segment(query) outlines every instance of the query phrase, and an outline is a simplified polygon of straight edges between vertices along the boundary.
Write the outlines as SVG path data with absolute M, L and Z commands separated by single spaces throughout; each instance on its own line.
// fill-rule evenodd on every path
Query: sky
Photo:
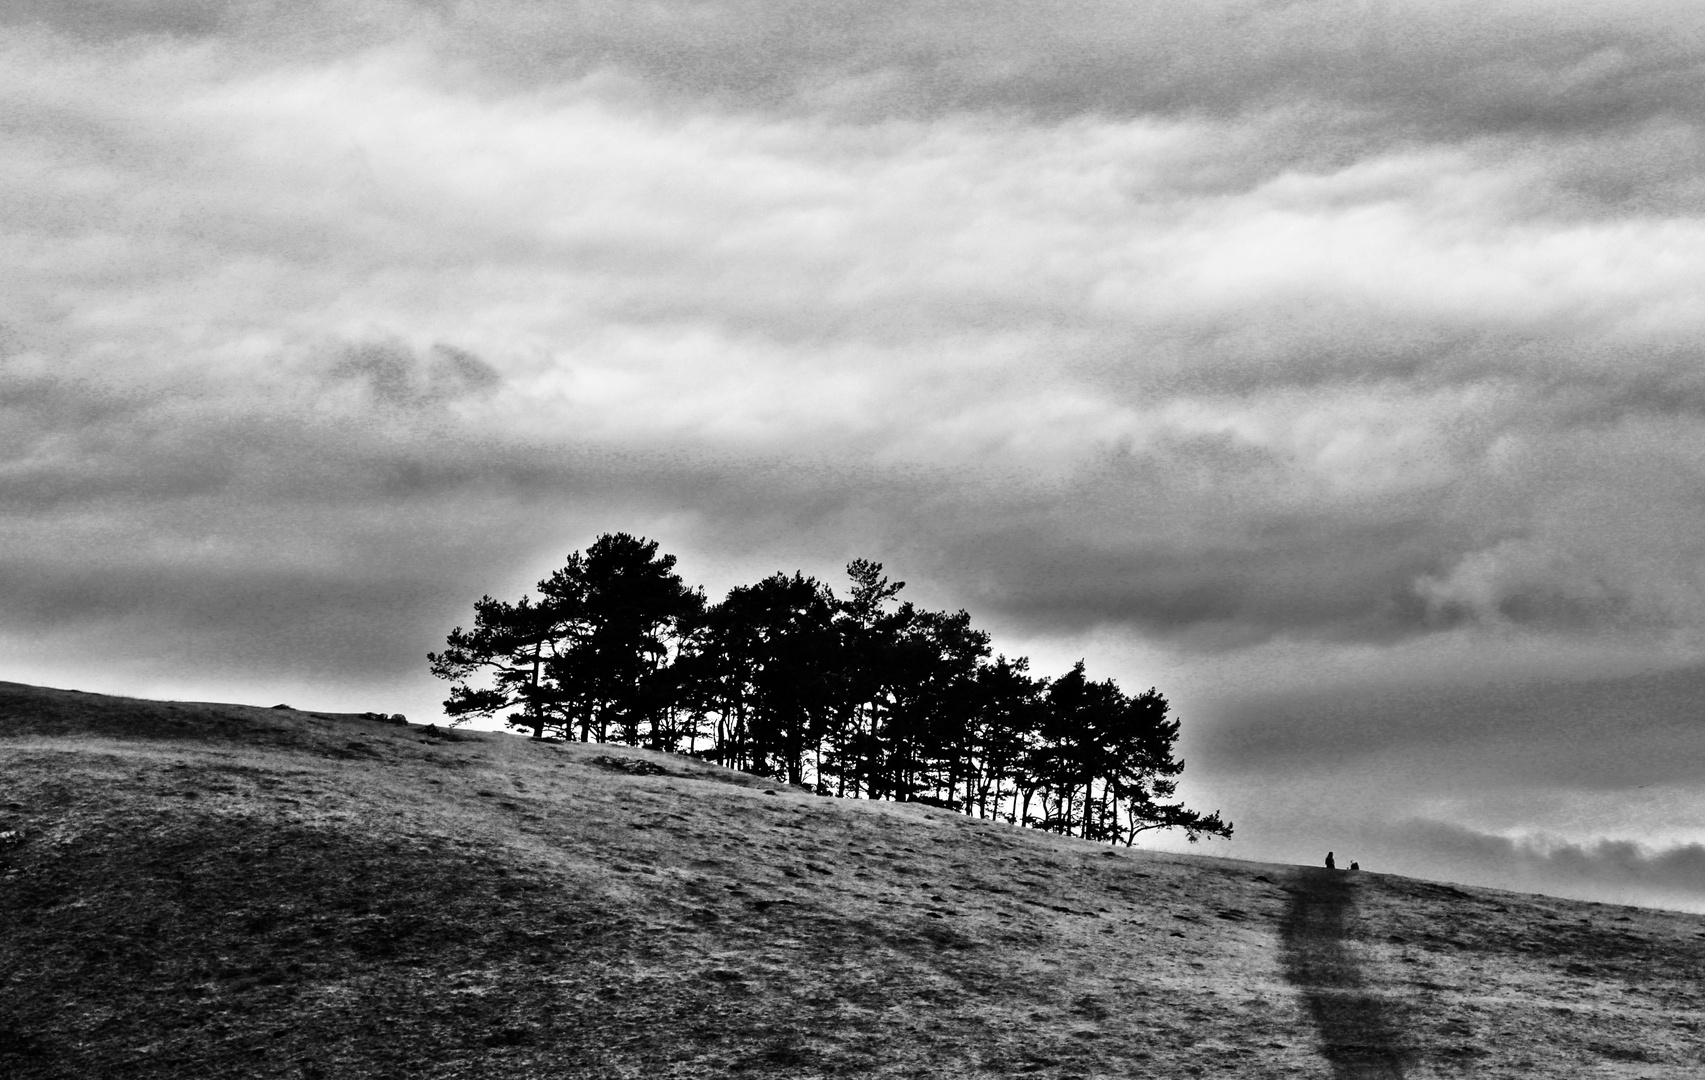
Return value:
M 780 569 L 836 581 L 852 557 L 880 560 L 919 604 L 970 611 L 1001 651 L 1166 693 L 1182 719 L 1187 799 L 1236 823 L 1236 836 L 1197 849 L 1242 858 L 1346 865 L 1593 899 L 1705 909 L 1705 9 L 1690 0 L 1230 2 L 657 0 L 628 4 L 429 0 L 0 0 L 0 678 L 107 692 L 439 716 L 425 657 L 484 593 L 513 598 L 607 530 L 653 537 L 712 595 Z

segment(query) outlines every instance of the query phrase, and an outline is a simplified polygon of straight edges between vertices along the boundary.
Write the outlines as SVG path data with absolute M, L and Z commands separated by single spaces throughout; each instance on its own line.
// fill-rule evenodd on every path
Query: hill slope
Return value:
M 920 808 L 822 799 L 685 758 L 465 732 L 452 739 L 367 718 L 230 705 L 150 702 L 0 684 L 0 834 L 0 1054 L 0 1074 L 17 1077 L 718 1077 L 1584 1077 L 1696 1077 L 1705 1066 L 1701 1003 L 1705 918 L 1359 874 L 1121 851 Z

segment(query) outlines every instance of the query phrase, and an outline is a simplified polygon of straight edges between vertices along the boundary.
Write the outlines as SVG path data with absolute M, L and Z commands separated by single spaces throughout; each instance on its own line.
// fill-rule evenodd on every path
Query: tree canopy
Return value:
M 1129 845 L 1144 831 L 1174 827 L 1190 838 L 1231 835 L 1231 824 L 1177 803 L 1179 722 L 1157 689 L 1129 696 L 1112 680 L 1090 680 L 1081 661 L 1055 679 L 1034 676 L 1026 658 L 992 657 L 990 635 L 973 627 L 968 612 L 929 611 L 898 598 L 905 584 L 888 579 L 881 564 L 860 558 L 849 564 L 846 596 L 800 571 L 733 588 L 719 603 L 685 584 L 654 541 L 616 532 L 601 536 L 513 604 L 484 597 L 475 604 L 473 629 L 453 628 L 442 652 L 428 654 L 431 672 L 453 683 L 444 710 L 455 721 L 495 717 L 540 739 L 553 736 L 690 754 L 839 797 L 918 801 L 1088 839 Z

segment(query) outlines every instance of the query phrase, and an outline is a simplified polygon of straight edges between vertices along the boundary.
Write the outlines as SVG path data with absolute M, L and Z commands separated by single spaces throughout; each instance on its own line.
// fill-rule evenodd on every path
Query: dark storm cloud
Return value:
M 1074 630 L 1100 624 L 1119 625 L 1164 638 L 1183 638 L 1204 649 L 1243 647 L 1280 633 L 1362 641 L 1415 631 L 1426 615 L 1413 590 L 1413 580 L 1432 566 L 1440 543 L 1431 524 L 1421 519 L 1359 522 L 1352 519 L 1279 517 L 1271 521 L 1242 521 L 1236 533 L 1180 542 L 1162 534 L 1145 544 L 1136 529 L 1117 547 L 1085 547 L 1069 530 L 1033 527 L 942 536 L 949 546 L 942 559 L 929 567 L 932 575 L 955 579 L 955 568 L 967 568 L 960 587 L 977 594 L 980 604 L 1027 624 Z M 1033 515 L 1070 521 L 1118 510 L 1136 520 L 1154 508 L 1111 491 L 1082 491 Z
M 425 357 L 418 356 L 405 345 L 395 342 L 375 342 L 349 347 L 332 366 L 329 375 L 334 380 L 364 383 L 378 400 L 393 405 L 425 405 L 490 392 L 502 382 L 501 376 L 494 368 L 473 354 L 444 344 L 434 344 Z
M 7 607 L 4 629 L 29 632 L 51 642 L 65 635 L 102 640 L 117 653 L 125 652 L 123 643 L 142 635 L 174 654 L 187 642 L 198 666 L 231 672 L 273 669 L 338 676 L 362 673 L 413 673 L 419 658 L 398 649 L 397 635 L 427 618 L 444 614 L 434 600 L 434 583 L 445 580 L 446 565 L 387 575 L 379 559 L 339 567 L 231 566 L 227 560 L 191 553 L 180 559 L 158 559 L 158 566 L 118 565 L 28 557 L 12 560 L 0 582 Z M 267 551 L 265 542 L 252 542 L 251 554 Z
M 223 3 L 218 0 L 53 0 L 7 0 L 0 7 L 0 17 L 13 24 L 39 24 L 67 34 L 106 41 L 142 34 L 159 34 L 179 36 L 203 36 L 216 33 L 230 22 L 232 15 L 246 5 Z
M 11 371 L 0 361 L 0 517 L 34 513 L 92 498 L 119 496 L 173 498 L 219 488 L 230 478 L 229 461 L 211 453 L 185 452 L 180 440 L 197 441 L 198 431 L 181 432 L 151 409 L 148 399 L 115 393 L 78 378 Z
M 3 8 L 7 20 L 105 40 L 136 34 L 250 37 L 263 46 L 292 24 L 360 31 L 369 42 L 438 29 L 445 43 L 506 80 L 545 85 L 612 71 L 693 102 L 717 99 L 732 107 L 854 111 L 871 117 L 1007 110 L 1049 120 L 1078 115 L 1233 114 L 1316 105 L 1331 126 L 1295 148 L 1303 156 L 1331 146 L 1335 127 L 1385 139 L 1462 139 L 1480 133 L 1624 130 L 1650 117 L 1689 115 L 1705 92 L 1705 67 L 1699 55 L 1705 20 L 1692 5 L 1654 0 L 1630 4 L 1427 4 L 1377 0 L 1275 4 L 1255 1 L 1140 6 L 1111 0 L 960 2 L 889 0 L 833 9 L 802 0 L 670 1 L 640 5 L 558 5 L 511 0 L 481 4 L 405 3 L 312 4 L 13 0 Z
M 1094 113 L 1122 116 L 1208 112 L 1226 114 L 1306 102 L 1361 105 L 1402 126 L 1392 135 L 1458 136 L 1475 131 L 1595 129 L 1681 108 L 1705 86 L 1696 49 L 1703 20 L 1682 4 L 1576 4 L 1564 9 L 1516 3 L 1463 5 L 1362 2 L 1276 4 L 1247 2 L 1149 6 L 1115 2 L 884 2 L 832 9 L 798 0 L 666 4 L 558 9 L 524 2 L 459 7 L 446 21 L 518 61 L 509 70 L 539 80 L 577 77 L 610 67 L 692 99 L 719 98 L 740 106 L 853 107 L 883 114 L 1013 110 L 1045 118 Z M 1374 128 L 1373 117 L 1353 116 L 1345 124 Z
M 1471 866 L 1482 874 L 1528 886 L 1594 893 L 1612 889 L 1632 899 L 1705 901 L 1705 846 L 1693 843 L 1658 848 L 1627 840 L 1606 839 L 1588 843 L 1572 843 L 1490 835 L 1445 822 L 1415 821 L 1401 829 L 1409 843 L 1465 870 Z
M 1354 770 L 1379 767 L 1383 758 L 1432 776 L 1441 787 L 1492 782 L 1537 789 L 1608 790 L 1690 782 L 1697 776 L 1698 702 L 1705 698 L 1705 667 L 1607 677 L 1559 674 L 1544 678 L 1483 677 L 1459 683 L 1443 680 L 1403 685 L 1323 686 L 1312 691 L 1248 692 L 1234 705 L 1222 707 L 1201 748 L 1227 773 L 1284 769 Z
M 469 485 L 492 471 L 506 471 L 516 455 L 499 453 L 493 461 L 434 452 L 431 441 L 418 438 L 423 422 L 430 433 L 432 414 L 412 417 L 413 427 L 400 433 L 386 426 L 387 417 L 315 412 L 313 398 L 223 401 L 196 385 L 146 390 L 108 385 L 88 376 L 10 371 L 0 359 L 0 416 L 6 420 L 0 440 L 0 519 L 93 505 L 163 506 L 199 498 L 265 494 L 282 500 L 335 501 L 341 492 L 391 486 L 399 473 L 433 476 L 439 486 Z M 355 347 L 331 365 L 324 378 L 331 389 L 353 380 L 368 388 L 377 403 L 423 408 L 491 391 L 499 376 L 475 356 L 449 346 L 436 346 L 423 358 L 387 344 Z

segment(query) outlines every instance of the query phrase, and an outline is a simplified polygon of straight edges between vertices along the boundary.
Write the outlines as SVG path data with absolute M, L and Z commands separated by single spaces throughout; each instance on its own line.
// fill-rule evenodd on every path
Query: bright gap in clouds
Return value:
M 263 698 L 430 716 L 440 695 L 423 660 L 483 592 L 512 597 L 604 530 L 652 535 L 711 591 L 797 567 L 837 583 L 848 558 L 878 558 L 930 606 L 970 609 L 1005 650 L 1167 691 L 1185 718 L 1188 797 L 1239 822 L 1233 854 L 1314 861 L 1346 827 L 1388 868 L 1591 892 L 1620 866 L 1634 898 L 1688 904 L 1700 784 L 1671 766 L 1699 759 L 1683 691 L 1701 662 L 1705 383 L 1699 370 L 1705 22 L 1683 4 L 1198 4 L 1168 12 L 1113 4 L 880 3 L 834 13 L 779 0 L 583 10 L 543 4 L 121 5 L 83 1 L 9 6 L 0 34 L 0 677 L 176 696 Z

